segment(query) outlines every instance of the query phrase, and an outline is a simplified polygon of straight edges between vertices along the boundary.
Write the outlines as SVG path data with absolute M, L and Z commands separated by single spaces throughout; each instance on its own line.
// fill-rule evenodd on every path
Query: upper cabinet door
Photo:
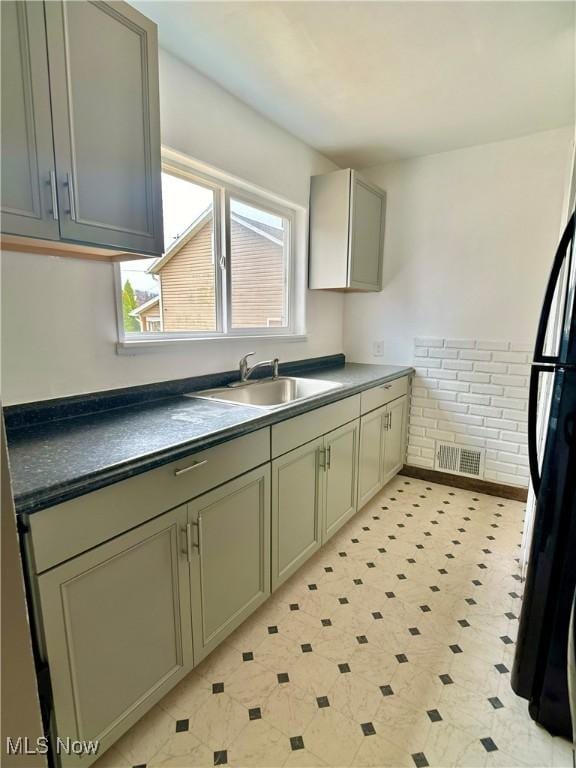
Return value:
M 45 5 L 51 88 L 61 239 L 152 255 L 161 254 L 163 250 L 160 139 L 156 25 L 124 2 L 49 2 Z
M 1 69 L 2 73 L 1 94 L 2 167 L 1 172 L 2 200 L 2 232 L 56 240 L 59 235 L 55 188 L 53 143 L 50 108 L 44 8 L 41 2 L 16 2 L 6 1 L 1 3 Z
M 380 291 L 381 287 L 382 254 L 384 227 L 384 200 L 382 194 L 369 186 L 352 173 L 351 194 L 351 217 L 350 240 L 349 275 L 349 287 L 356 289 Z

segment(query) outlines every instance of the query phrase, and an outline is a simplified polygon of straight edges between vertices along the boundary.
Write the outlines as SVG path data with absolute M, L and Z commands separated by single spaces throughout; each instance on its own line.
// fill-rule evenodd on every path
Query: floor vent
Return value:
M 483 477 L 484 452 L 482 449 L 462 447 L 457 445 L 437 442 L 436 447 L 435 469 L 441 471 L 447 472 L 459 475 L 474 477 Z

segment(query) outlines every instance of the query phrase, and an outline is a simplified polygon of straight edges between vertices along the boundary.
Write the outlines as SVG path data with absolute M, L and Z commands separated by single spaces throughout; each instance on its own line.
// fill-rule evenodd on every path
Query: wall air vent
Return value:
M 484 453 L 482 449 L 464 447 L 452 444 L 436 442 L 435 468 L 436 470 L 464 476 L 475 477 L 483 477 Z

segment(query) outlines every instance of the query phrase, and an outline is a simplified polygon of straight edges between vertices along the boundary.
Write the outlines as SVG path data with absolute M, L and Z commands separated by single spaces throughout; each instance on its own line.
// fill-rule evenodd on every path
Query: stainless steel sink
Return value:
M 281 377 L 274 379 L 256 380 L 234 385 L 191 393 L 186 396 L 252 406 L 265 409 L 273 409 L 282 407 L 296 401 L 312 397 L 340 387 L 340 383 L 314 379 L 307 379 L 292 377 Z

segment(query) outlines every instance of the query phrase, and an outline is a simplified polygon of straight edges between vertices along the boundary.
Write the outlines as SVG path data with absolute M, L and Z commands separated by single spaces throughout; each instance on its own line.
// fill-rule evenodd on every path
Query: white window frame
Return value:
M 306 209 L 282 199 L 267 191 L 205 165 L 174 151 L 163 147 L 162 156 L 162 171 L 211 189 L 214 193 L 213 238 L 216 326 L 215 331 L 195 331 L 126 333 L 124 329 L 122 306 L 122 284 L 120 264 L 115 264 L 115 284 L 118 336 L 117 351 L 121 352 L 128 349 L 132 351 L 170 343 L 241 339 L 273 339 L 287 341 L 298 341 L 306 338 L 304 327 L 306 286 L 305 277 L 307 270 L 303 264 L 298 264 L 298 256 L 305 262 L 306 252 L 297 254 L 297 241 L 307 242 L 307 237 L 297 237 L 297 225 L 303 226 L 307 218 Z M 287 220 L 288 225 L 285 234 L 285 301 L 287 326 L 231 328 L 231 264 L 230 199 L 256 207 Z M 160 307 L 163 300 L 160 293 Z

